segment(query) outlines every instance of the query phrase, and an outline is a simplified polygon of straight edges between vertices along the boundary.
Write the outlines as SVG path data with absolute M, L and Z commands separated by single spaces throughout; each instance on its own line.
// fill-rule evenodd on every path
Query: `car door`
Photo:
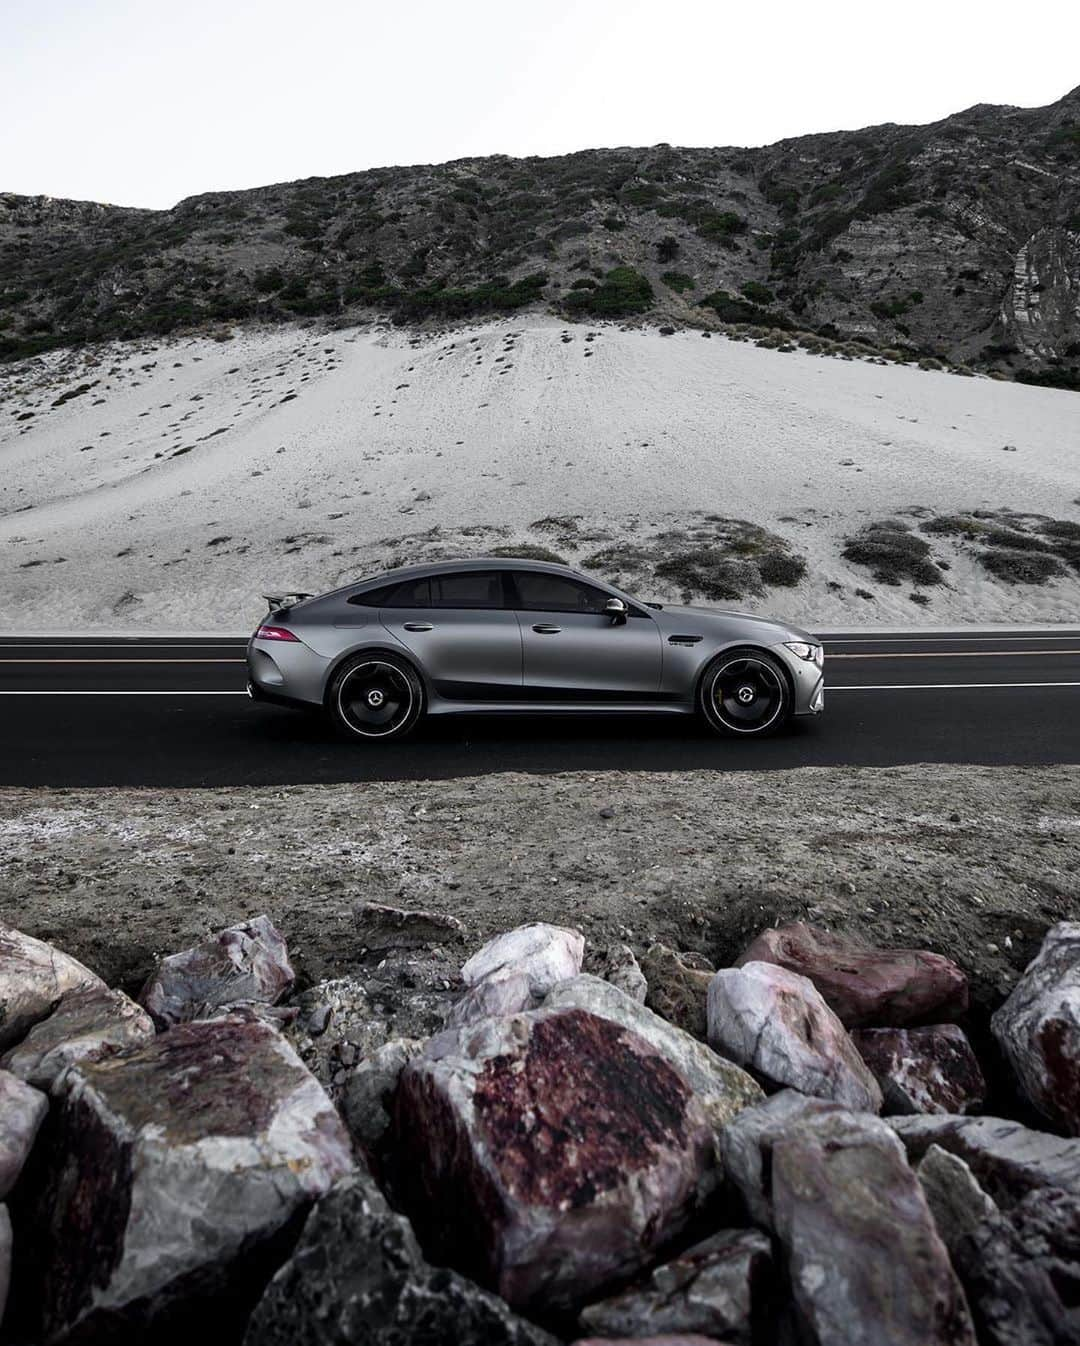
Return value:
M 380 620 L 387 630 L 413 654 L 437 695 L 451 700 L 517 699 L 522 691 L 522 641 L 515 612 L 506 605 L 502 571 L 479 569 L 475 571 L 439 573 L 404 582 L 385 596 L 380 606 Z
M 575 578 L 542 571 L 517 570 L 512 572 L 515 606 L 522 633 L 525 695 L 534 700 L 653 700 L 659 695 L 662 664 L 662 643 L 657 624 L 644 609 L 631 605 L 627 621 L 615 624 L 603 609 L 611 594 Z

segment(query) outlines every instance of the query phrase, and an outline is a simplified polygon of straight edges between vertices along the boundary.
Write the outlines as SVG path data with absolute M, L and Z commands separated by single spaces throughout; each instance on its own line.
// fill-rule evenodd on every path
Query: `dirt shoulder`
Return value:
M 265 910 L 282 929 L 303 980 L 339 975 L 365 956 L 351 912 L 361 899 L 423 907 L 461 918 L 469 946 L 522 921 L 542 919 L 580 926 L 593 947 L 617 938 L 641 950 L 655 940 L 704 953 L 718 964 L 733 958 L 763 925 L 802 918 L 889 944 L 918 944 L 946 953 L 967 969 L 983 1010 L 1003 996 L 1053 920 L 1080 916 L 1080 768 L 913 767 L 883 769 L 808 768 L 757 776 L 711 772 L 537 776 L 506 774 L 454 781 L 214 790 L 0 790 L 0 918 L 69 951 L 113 982 L 132 988 L 142 980 L 155 953 L 182 948 L 210 930 Z

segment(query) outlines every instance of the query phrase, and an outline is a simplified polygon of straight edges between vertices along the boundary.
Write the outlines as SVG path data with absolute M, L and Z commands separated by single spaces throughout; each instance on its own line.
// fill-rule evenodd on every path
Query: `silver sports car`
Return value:
M 654 712 L 699 715 L 715 732 L 750 737 L 773 733 L 794 716 L 819 715 L 824 703 L 822 644 L 812 635 L 773 619 L 723 611 L 642 602 L 609 585 L 562 566 L 535 561 L 491 558 L 404 567 L 321 595 L 266 595 L 271 611 L 248 646 L 249 693 L 255 699 L 326 710 L 347 735 L 362 739 L 393 739 L 407 734 L 423 716 L 468 712 Z

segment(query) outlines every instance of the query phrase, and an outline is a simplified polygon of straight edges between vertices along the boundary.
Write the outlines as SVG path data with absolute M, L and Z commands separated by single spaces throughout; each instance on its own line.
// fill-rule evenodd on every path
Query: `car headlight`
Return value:
M 785 642 L 785 648 L 789 649 L 798 657 L 808 662 L 813 662 L 820 668 L 823 664 L 823 647 L 817 644 L 802 642 Z

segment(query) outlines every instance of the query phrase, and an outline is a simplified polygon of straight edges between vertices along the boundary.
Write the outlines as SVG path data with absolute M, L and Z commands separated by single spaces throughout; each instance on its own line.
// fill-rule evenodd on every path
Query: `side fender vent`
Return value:
M 673 634 L 668 637 L 668 643 L 672 645 L 691 647 L 701 642 L 703 637 L 699 635 L 679 634 Z

